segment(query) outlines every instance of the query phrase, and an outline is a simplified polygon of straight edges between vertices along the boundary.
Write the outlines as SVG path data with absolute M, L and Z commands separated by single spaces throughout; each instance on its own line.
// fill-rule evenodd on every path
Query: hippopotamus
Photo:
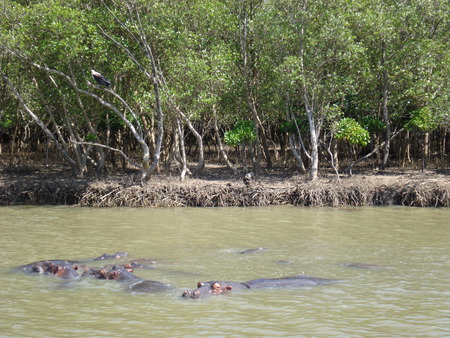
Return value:
M 130 285 L 129 284 L 129 289 L 136 292 L 152 292 L 170 289 L 172 289 L 171 285 L 151 280 L 140 280 Z
M 14 268 L 15 271 L 32 272 L 37 273 L 41 273 L 48 272 L 47 270 L 50 265 L 65 266 L 71 265 L 75 265 L 77 263 L 76 261 L 60 260 L 44 260 L 42 261 L 38 261 L 34 262 Z
M 102 268 L 91 268 L 85 265 L 86 262 L 96 261 L 124 257 L 128 253 L 118 252 L 112 255 L 104 254 L 97 258 L 77 261 L 71 260 L 46 260 L 34 262 L 26 265 L 20 266 L 13 270 L 18 271 L 33 273 L 54 275 L 59 278 L 66 279 L 71 279 L 80 277 L 77 270 L 81 269 L 82 272 L 81 277 L 85 277 L 90 276 L 98 279 L 113 280 L 121 282 L 130 282 L 129 286 L 130 290 L 140 292 L 150 292 L 172 288 L 169 284 L 165 284 L 160 282 L 149 280 L 142 280 L 133 274 L 133 269 L 154 268 L 154 266 L 141 264 L 135 261 L 121 265 L 107 265 Z M 144 261 L 153 264 L 157 263 L 154 260 L 144 259 Z
M 226 281 L 219 281 L 199 282 L 196 290 L 192 291 L 187 290 L 181 295 L 184 297 L 199 299 L 209 296 L 225 294 L 231 292 L 232 290 L 249 289 L 271 288 L 280 287 L 295 287 L 312 286 L 332 283 L 337 280 L 313 277 L 301 275 L 297 275 L 295 276 L 277 278 L 264 278 L 256 279 L 241 283 Z
M 77 274 L 78 267 L 74 261 L 52 260 L 47 260 L 45 261 L 39 261 L 35 262 L 16 268 L 17 271 L 21 271 L 33 273 L 44 274 L 50 274 L 63 279 L 71 279 L 79 277 L 78 272 Z
M 92 276 L 99 279 L 114 280 L 121 282 L 131 282 L 129 289 L 136 292 L 153 292 L 173 288 L 168 284 L 162 283 L 157 281 L 149 280 L 143 280 L 134 275 L 131 270 L 127 269 L 121 269 L 116 267 L 108 271 L 109 270 L 104 269 L 87 269 L 83 272 L 82 276 Z
M 125 281 L 136 280 L 139 278 L 133 274 L 132 271 L 133 270 L 116 268 L 117 269 L 108 270 L 104 268 L 100 269 L 94 269 L 86 268 L 81 276 L 84 277 L 88 276 L 92 276 L 99 279 L 113 280 L 120 281 Z
M 196 298 L 204 298 L 208 296 L 217 295 L 228 293 L 234 290 L 243 289 L 247 289 L 250 287 L 244 283 L 241 283 L 229 281 L 210 281 L 206 282 L 197 282 L 197 289 L 193 291 L 185 290 L 182 295 L 182 297 Z
M 80 263 L 84 263 L 93 261 L 115 259 L 125 257 L 128 255 L 126 252 L 117 252 L 113 254 L 107 254 L 105 253 L 98 257 L 97 258 L 80 260 L 45 260 L 33 262 L 25 265 L 19 266 L 13 270 L 19 271 L 32 272 L 42 273 L 47 271 L 45 271 L 49 264 L 57 265 L 58 266 L 79 265 Z
M 347 263 L 342 265 L 353 268 L 364 269 L 383 269 L 384 267 L 378 265 L 367 263 Z
M 267 250 L 266 248 L 258 247 L 260 248 L 256 248 L 244 250 L 239 253 L 241 254 L 249 254 L 261 251 Z
M 98 257 L 93 259 L 93 261 L 104 260 L 117 259 L 122 258 L 128 256 L 128 253 L 126 252 L 115 252 L 117 253 L 109 254 L 105 253 Z
M 106 265 L 102 268 L 107 269 L 116 270 L 125 269 L 129 270 L 142 269 L 153 269 L 157 268 L 153 265 L 144 265 L 139 263 L 135 261 L 132 261 L 132 262 L 120 265 L 112 264 Z
M 75 265 L 76 266 L 72 266 L 68 265 L 69 266 L 57 266 L 52 272 L 55 276 L 64 279 L 72 279 L 80 277 L 76 270 L 79 268 Z

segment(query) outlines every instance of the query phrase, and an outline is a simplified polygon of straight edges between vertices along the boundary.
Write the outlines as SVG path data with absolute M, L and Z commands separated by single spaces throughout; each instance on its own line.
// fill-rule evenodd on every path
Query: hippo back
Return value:
M 301 275 L 296 275 L 298 276 L 293 276 L 277 278 L 263 278 L 251 280 L 247 282 L 241 283 L 246 285 L 250 288 L 262 288 L 285 287 L 294 287 L 313 286 L 332 283 L 337 280 L 313 277 Z

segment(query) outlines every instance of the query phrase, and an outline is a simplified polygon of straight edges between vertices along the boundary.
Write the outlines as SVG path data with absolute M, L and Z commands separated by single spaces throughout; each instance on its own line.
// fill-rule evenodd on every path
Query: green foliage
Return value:
M 88 133 L 85 137 L 85 141 L 88 142 L 93 142 L 98 141 L 98 136 L 94 135 L 96 134 Z
M 386 131 L 385 123 L 375 118 L 380 106 L 381 79 L 386 76 L 389 93 L 387 106 L 391 125 L 405 125 L 406 129 L 434 130 L 438 125 L 448 123 L 450 107 L 450 58 L 448 43 L 450 1 L 372 1 L 342 0 L 329 1 L 259 0 L 192 0 L 188 1 L 138 0 L 97 1 L 77 0 L 17 1 L 3 2 L 0 24 L 0 54 L 1 70 L 15 84 L 29 106 L 47 123 L 50 109 L 63 135 L 69 135 L 63 124 L 70 122 L 79 135 L 87 135 L 85 140 L 101 140 L 107 127 L 114 131 L 127 128 L 122 121 L 90 97 L 81 95 L 81 104 L 72 89 L 63 78 L 56 75 L 50 80 L 48 74 L 30 66 L 26 59 L 17 58 L 5 51 L 10 49 L 34 62 L 63 72 L 75 80 L 80 88 L 89 89 L 85 80 L 92 80 L 88 69 L 95 68 L 113 81 L 115 91 L 122 96 L 133 109 L 141 114 L 138 118 L 154 123 L 155 99 L 151 82 L 120 47 L 106 36 L 105 32 L 129 49 L 146 70 L 150 70 L 148 58 L 130 32 L 136 37 L 140 34 L 136 18 L 129 10 L 131 3 L 139 13 L 146 40 L 153 47 L 158 66 L 167 81 L 167 86 L 162 92 L 163 102 L 169 93 L 177 105 L 201 131 L 209 130 L 212 112 L 223 125 L 236 125 L 224 135 L 226 143 L 232 146 L 252 142 L 256 139 L 254 124 L 245 120 L 249 118 L 247 95 L 250 92 L 266 131 L 298 132 L 294 121 L 279 122 L 285 119 L 282 108 L 287 104 L 297 113 L 296 122 L 302 134 L 310 132 L 306 111 L 312 112 L 317 130 L 329 130 L 335 127 L 336 137 L 355 145 L 367 145 L 369 136 Z M 0 128 L 6 129 L 28 123 L 18 117 L 16 102 L 7 88 L 0 83 Z M 247 56 L 242 57 L 244 17 L 248 24 L 245 37 Z M 121 27 L 104 4 L 126 25 Z M 105 95 L 104 99 L 120 106 L 117 101 Z M 164 104 L 165 116 L 173 112 Z M 90 123 L 99 132 L 91 134 Z M 243 75 L 244 64 L 247 68 L 247 79 Z M 173 120 L 167 117 L 163 123 L 170 124 Z M 166 132 L 172 129 L 166 124 Z
M 256 136 L 254 124 L 252 121 L 239 121 L 232 130 L 225 132 L 224 139 L 225 143 L 230 146 L 235 147 L 241 144 L 248 144 L 256 140 Z
M 10 114 L 8 113 L 2 114 L 1 110 L 0 113 L 0 131 L 2 130 L 6 130 L 12 127 L 14 122 L 14 117 Z
M 360 119 L 360 125 L 364 128 L 371 134 L 382 132 L 386 130 L 386 126 L 383 121 L 380 120 L 380 119 L 367 116 Z
M 299 117 L 298 117 L 294 120 L 296 121 L 292 120 L 282 122 L 279 127 L 279 130 L 283 132 L 292 133 L 297 133 L 297 126 L 301 133 L 305 133 L 308 132 L 309 128 L 307 121 Z
M 344 118 L 335 123 L 335 131 L 336 129 L 335 135 L 336 139 L 340 140 L 344 140 L 348 141 L 352 145 L 359 145 L 366 146 L 370 141 L 370 137 L 369 132 L 360 125 L 355 119 L 351 118 Z
M 434 129 L 438 126 L 438 121 L 436 120 L 436 116 L 429 107 L 423 107 L 412 112 L 411 119 L 405 124 L 405 128 L 408 130 L 418 129 L 422 131 L 430 131 Z

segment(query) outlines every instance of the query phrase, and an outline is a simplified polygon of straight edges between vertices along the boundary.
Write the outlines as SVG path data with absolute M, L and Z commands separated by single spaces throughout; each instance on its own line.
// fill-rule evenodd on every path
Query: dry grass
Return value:
M 386 173 L 360 175 L 349 178 L 342 177 L 338 183 L 334 176 L 322 175 L 322 179 L 312 182 L 301 176 L 283 171 L 268 173 L 259 177 L 250 188 L 246 188 L 240 179 L 223 172 L 198 179 L 189 178 L 182 182 L 175 178 L 165 177 L 154 177 L 144 186 L 132 182 L 128 176 L 111 178 L 107 180 L 77 180 L 69 178 L 47 177 L 40 177 L 36 175 L 6 174 L 0 175 L 0 205 L 27 204 L 58 204 L 77 205 L 89 207 L 234 207 L 284 205 L 322 207 L 389 205 L 400 205 L 420 207 L 450 207 L 450 181 L 448 172 L 429 171 L 425 173 L 410 171 L 393 171 Z

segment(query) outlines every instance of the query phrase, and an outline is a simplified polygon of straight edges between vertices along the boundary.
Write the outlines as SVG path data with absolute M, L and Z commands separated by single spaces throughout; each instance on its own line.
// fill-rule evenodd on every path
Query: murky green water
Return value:
M 391 207 L 370 208 L 316 209 L 290 207 L 201 209 L 95 209 L 68 207 L 2 207 L 0 211 L 0 336 L 256 336 L 450 336 L 450 210 Z M 153 294 L 131 293 L 123 284 L 113 281 L 86 279 L 63 281 L 49 276 L 29 275 L 10 272 L 13 267 L 44 259 L 81 259 L 126 250 L 131 258 L 151 258 L 157 261 L 156 269 L 134 271 L 139 277 L 169 283 L 174 286 L 173 290 Z M 254 290 L 201 300 L 184 299 L 180 296 L 185 289 L 194 289 L 198 280 L 224 280 L 245 281 L 261 277 L 276 277 L 297 274 L 340 279 L 340 283 L 310 288 Z M 351 262 L 378 264 L 386 269 L 351 269 L 342 264 Z M 268 250 L 246 255 L 238 254 L 242 250 L 264 246 Z

